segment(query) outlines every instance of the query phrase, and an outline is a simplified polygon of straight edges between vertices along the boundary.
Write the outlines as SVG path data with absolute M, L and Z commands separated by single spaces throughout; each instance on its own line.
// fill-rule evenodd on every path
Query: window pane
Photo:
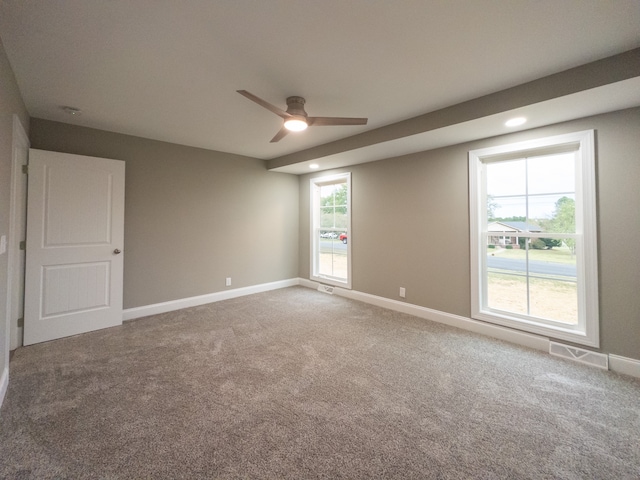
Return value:
M 527 313 L 527 284 L 526 277 L 500 273 L 488 272 L 487 277 L 488 308 L 494 309 L 526 315 Z
M 333 228 L 335 225 L 335 216 L 334 207 L 321 207 L 320 210 L 320 228 Z
M 527 212 L 526 207 L 526 196 L 520 196 L 498 197 L 487 197 L 488 220 L 492 221 L 498 218 L 505 218 L 525 220 Z
M 335 228 L 342 229 L 346 230 L 348 223 L 348 216 L 345 207 L 336 207 L 334 220 L 335 224 L 334 223 Z
M 531 243 L 529 253 L 529 273 L 534 276 L 530 279 L 530 315 L 569 324 L 577 324 L 578 315 L 577 286 L 577 258 L 575 254 L 575 241 L 571 239 L 550 238 L 534 239 Z M 547 278 L 536 278 L 543 276 Z
M 333 239 L 338 238 L 339 234 L 335 231 L 332 229 L 330 230 L 320 230 L 319 234 L 320 238 L 324 238 Z
M 488 241 L 498 242 L 493 245 L 490 242 L 487 251 L 487 305 L 490 308 L 527 315 L 526 250 L 520 250 L 517 238 L 506 235 L 497 237 L 491 234 Z
M 508 195 L 524 195 L 526 192 L 526 164 L 524 159 L 499 162 L 486 164 L 487 188 L 487 194 L 494 197 L 498 197 Z
M 507 248 L 519 248 L 524 246 L 524 239 L 520 238 L 518 230 L 509 226 L 511 224 L 517 222 L 494 222 L 488 225 L 488 237 L 487 244 L 490 248 L 495 246 L 496 250 L 492 252 L 495 254 L 502 253 L 500 249 Z
M 323 238 L 320 240 L 319 253 L 319 274 L 332 277 L 343 278 L 341 279 L 347 278 L 347 245 L 336 239 L 327 239 Z
M 576 267 L 577 261 L 575 253 L 575 241 L 572 239 L 560 239 L 551 237 L 549 238 L 532 239 L 529 248 L 528 256 L 529 258 L 529 274 L 550 275 L 568 280 L 576 281 Z
M 575 153 L 564 153 L 566 154 L 553 155 L 529 158 L 527 162 L 528 172 L 528 194 L 555 193 L 571 193 L 575 192 Z
M 530 315 L 541 318 L 551 320 L 570 325 L 576 325 L 578 321 L 577 283 L 574 281 L 565 281 L 558 278 L 530 278 L 530 306 L 531 310 Z
M 521 249 L 517 241 L 512 244 L 500 245 L 489 245 L 487 252 L 487 269 L 489 272 L 514 274 L 523 276 L 527 274 L 527 250 Z M 492 234 L 489 238 L 494 238 Z
M 340 206 L 346 209 L 347 201 L 347 185 L 345 183 L 335 186 L 334 199 L 334 203 L 336 206 Z
M 575 212 L 575 195 L 564 195 L 562 196 L 548 196 L 546 203 L 548 209 L 548 221 L 544 223 L 544 231 L 558 233 L 576 233 Z M 553 203 L 552 207 L 549 206 Z
M 321 205 L 333 205 L 334 203 L 333 199 L 334 197 L 335 185 L 325 185 L 321 186 L 320 185 L 320 189 Z
M 346 206 L 347 202 L 347 185 L 348 184 L 344 183 L 337 184 L 323 185 L 318 188 L 320 188 L 321 206 Z
M 535 221 L 543 223 L 553 218 L 556 206 L 556 202 L 561 198 L 561 195 L 546 195 L 533 195 L 528 197 L 528 206 L 529 218 Z

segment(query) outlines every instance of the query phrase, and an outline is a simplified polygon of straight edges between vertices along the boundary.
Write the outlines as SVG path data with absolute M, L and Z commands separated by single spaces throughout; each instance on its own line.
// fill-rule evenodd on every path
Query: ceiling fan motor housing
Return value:
M 287 106 L 287 110 L 286 112 L 292 115 L 305 117 L 306 119 L 307 114 L 304 108 L 304 104 L 306 103 L 304 98 L 299 96 L 291 96 L 286 99 Z

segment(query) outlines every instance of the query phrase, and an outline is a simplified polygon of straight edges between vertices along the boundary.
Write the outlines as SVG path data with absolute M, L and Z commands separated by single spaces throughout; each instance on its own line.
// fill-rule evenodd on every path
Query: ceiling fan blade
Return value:
M 368 120 L 367 118 L 358 118 L 336 117 L 307 117 L 307 119 L 309 126 L 325 126 L 348 125 L 366 125 Z
M 289 133 L 289 130 L 283 126 L 277 133 L 270 141 L 270 143 L 274 143 L 279 141 L 280 140 Z
M 237 92 L 265 108 L 276 114 L 284 119 L 290 118 L 292 116 L 283 110 L 275 106 L 256 96 L 245 90 L 237 90 Z

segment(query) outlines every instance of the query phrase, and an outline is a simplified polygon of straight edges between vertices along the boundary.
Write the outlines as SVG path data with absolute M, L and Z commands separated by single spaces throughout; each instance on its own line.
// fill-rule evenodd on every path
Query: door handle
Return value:
M 116 249 L 112 252 L 116 255 L 117 255 L 121 253 L 121 251 L 122 250 Z

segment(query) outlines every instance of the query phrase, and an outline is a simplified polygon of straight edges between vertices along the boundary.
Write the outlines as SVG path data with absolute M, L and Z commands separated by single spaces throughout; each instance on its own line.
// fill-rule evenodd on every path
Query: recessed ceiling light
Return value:
M 521 125 L 525 123 L 527 118 L 523 117 L 518 117 L 510 119 L 504 124 L 508 127 L 513 127 Z
M 73 116 L 78 116 L 82 114 L 82 111 L 79 109 L 73 107 L 67 106 L 62 106 L 61 109 L 66 113 Z
M 319 165 L 314 163 L 315 164 L 310 164 L 309 167 L 311 169 L 318 169 L 319 167 Z

